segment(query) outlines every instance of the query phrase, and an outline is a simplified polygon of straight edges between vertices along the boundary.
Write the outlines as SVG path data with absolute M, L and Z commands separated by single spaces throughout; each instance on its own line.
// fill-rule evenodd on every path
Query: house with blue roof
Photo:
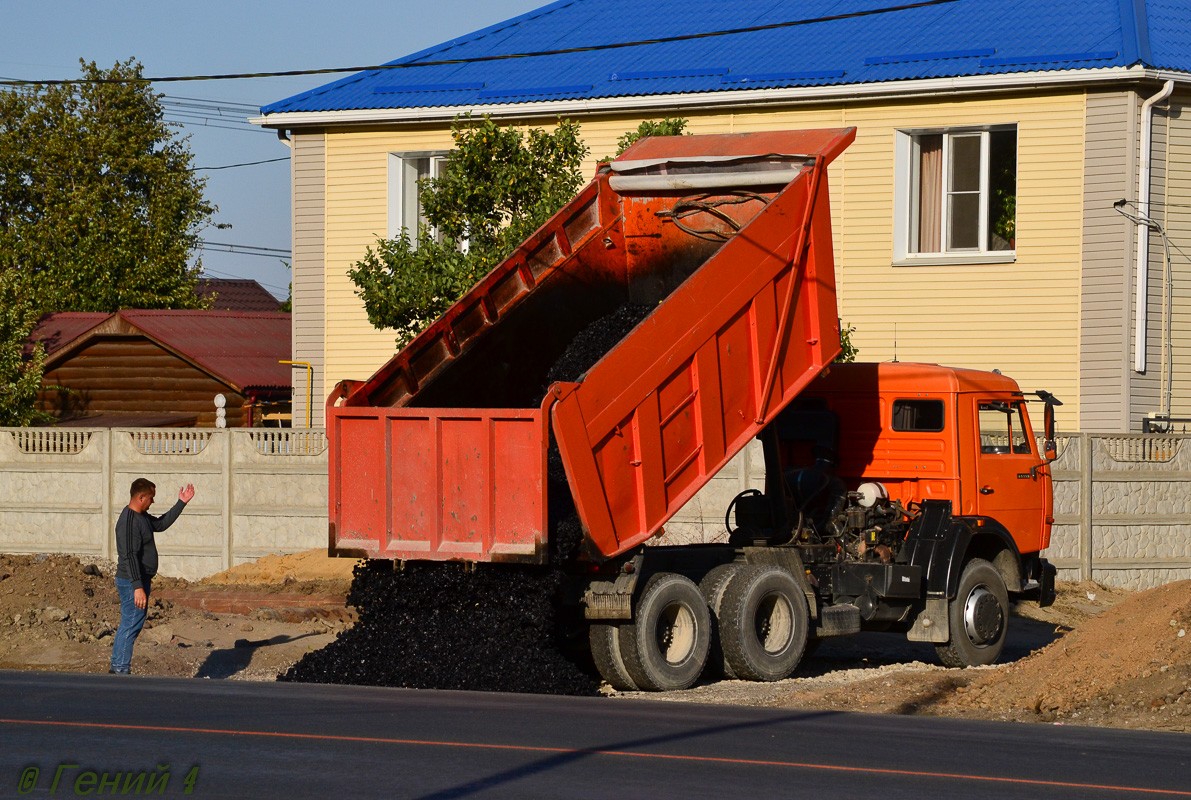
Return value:
M 1191 4 L 1183 0 L 839 0 L 709 2 L 705 0 L 559 0 L 540 9 L 263 107 L 256 123 L 275 130 L 292 149 L 294 359 L 314 364 L 316 408 L 339 379 L 367 377 L 393 354 L 393 333 L 371 328 L 347 271 L 372 244 L 418 222 L 416 181 L 435 174 L 451 144 L 450 123 L 460 113 L 487 114 L 509 125 L 551 127 L 560 117 L 580 122 L 592 162 L 615 153 L 617 138 L 646 119 L 683 116 L 693 133 L 857 126 L 857 141 L 830 169 L 841 318 L 853 326 L 861 360 L 911 360 L 1002 370 L 1030 389 L 1049 389 L 1064 401 L 1059 426 L 1068 431 L 1182 430 L 1191 413 Z

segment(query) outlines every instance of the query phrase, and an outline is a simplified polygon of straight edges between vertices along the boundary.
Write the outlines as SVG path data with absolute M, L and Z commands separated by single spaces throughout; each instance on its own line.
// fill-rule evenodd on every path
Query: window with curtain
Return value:
M 1017 130 L 1014 126 L 979 130 L 960 130 L 916 134 L 911 137 L 910 223 L 908 255 L 951 253 L 966 254 L 1015 250 L 1016 244 L 1016 220 Z

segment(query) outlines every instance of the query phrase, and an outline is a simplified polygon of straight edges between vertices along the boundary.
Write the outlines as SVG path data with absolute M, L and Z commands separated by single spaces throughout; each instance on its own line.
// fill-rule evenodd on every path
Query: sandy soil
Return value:
M 958 670 L 937 666 L 930 645 L 912 643 L 895 634 L 870 634 L 824 641 L 790 679 L 769 684 L 728 681 L 700 685 L 686 691 L 650 696 L 654 699 L 789 708 L 856 711 L 1182 731 L 1191 730 L 1191 581 L 1183 581 L 1135 594 L 1090 583 L 1061 583 L 1059 600 L 1048 610 L 1025 604 L 1015 608 L 1002 665 Z M 640 693 L 609 693 L 629 698 Z
M 931 645 L 908 642 L 902 635 L 869 633 L 822 642 L 791 679 L 769 684 L 722 681 L 649 698 L 677 701 L 941 716 L 1184 731 L 1191 727 L 1191 580 L 1135 594 L 1087 583 L 1060 583 L 1058 602 L 1046 610 L 1027 604 L 1016 607 L 1002 665 L 959 671 L 938 666 Z M 322 648 L 353 624 L 354 612 L 328 598 L 345 598 L 349 584 L 341 563 L 310 553 L 263 559 L 197 583 L 165 578 L 157 581 L 148 622 L 134 652 L 134 673 L 271 681 L 307 653 Z M 110 563 L 64 556 L 0 556 L 0 668 L 106 672 L 119 610 Z M 210 608 L 239 603 L 247 613 L 214 613 L 201 606 Z M 605 694 L 629 698 L 637 693 L 617 693 L 605 688 Z
M 298 570 L 291 581 L 267 585 L 240 584 L 235 588 L 248 595 L 259 594 L 250 614 L 220 614 L 186 606 L 183 601 L 164 599 L 161 595 L 182 595 L 185 600 L 228 587 L 194 584 L 164 577 L 155 581 L 147 623 L 134 650 L 133 673 L 193 677 L 271 680 L 307 652 L 325 646 L 351 624 L 351 613 L 343 608 L 279 611 L 267 598 L 279 591 L 324 597 L 330 591 L 346 597 L 347 580 L 301 580 L 313 574 Z M 0 555 L 0 668 L 98 672 L 108 671 L 112 638 L 119 621 L 119 604 L 112 577 L 114 563 L 52 555 Z

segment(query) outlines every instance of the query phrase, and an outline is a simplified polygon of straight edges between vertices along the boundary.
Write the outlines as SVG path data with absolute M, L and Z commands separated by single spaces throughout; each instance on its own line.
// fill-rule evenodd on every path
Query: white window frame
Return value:
M 1016 261 L 1016 250 L 989 250 L 988 216 L 990 169 L 990 133 L 997 130 L 1019 129 L 1016 124 L 998 124 L 989 126 L 899 130 L 895 132 L 894 241 L 893 261 L 895 266 L 961 264 L 1010 263 Z M 979 135 L 981 143 L 979 222 L 978 247 L 948 250 L 946 246 L 950 225 L 949 182 L 952 137 Z M 941 218 L 942 252 L 916 252 L 920 184 L 918 172 L 920 162 L 919 137 L 925 135 L 942 135 Z M 1020 157 L 1015 161 L 1020 168 Z
M 403 229 L 408 228 L 408 222 L 405 198 L 409 178 L 406 161 L 424 158 L 430 159 L 429 178 L 438 178 L 446 159 L 447 151 L 419 151 L 391 152 L 388 156 L 388 181 L 387 237 L 391 239 L 400 235 Z M 418 209 L 414 208 L 412 218 L 415 228 L 410 230 L 410 237 L 415 247 L 417 240 L 416 222 L 419 216 Z

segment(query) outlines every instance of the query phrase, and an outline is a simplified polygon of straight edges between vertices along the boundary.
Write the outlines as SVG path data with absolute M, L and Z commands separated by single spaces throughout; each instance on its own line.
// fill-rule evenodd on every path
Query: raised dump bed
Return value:
M 644 139 L 607 167 L 564 208 L 416 339 L 365 382 L 342 381 L 328 400 L 332 552 L 370 558 L 541 562 L 547 559 L 547 458 L 553 434 L 585 537 L 583 555 L 596 561 L 608 558 L 646 541 L 813 378 L 840 351 L 826 167 L 854 139 L 854 128 Z M 626 318 L 643 318 L 584 373 L 557 380 L 560 364 L 574 363 L 572 343 L 599 343 L 591 332 Z

